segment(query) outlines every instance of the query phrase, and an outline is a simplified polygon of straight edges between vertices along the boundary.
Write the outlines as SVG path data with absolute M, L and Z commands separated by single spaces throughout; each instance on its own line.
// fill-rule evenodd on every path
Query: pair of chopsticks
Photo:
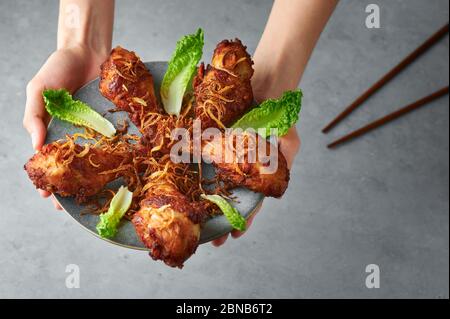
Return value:
M 448 23 L 441 28 L 416 49 L 406 57 L 397 65 L 368 89 L 351 104 L 346 108 L 321 131 L 326 134 L 329 131 L 356 109 L 372 95 L 398 74 L 422 54 L 430 48 L 449 32 L 449 25 Z M 368 124 L 342 137 L 328 145 L 328 148 L 333 148 L 345 142 L 352 140 L 392 121 L 414 110 L 419 108 L 432 101 L 444 95 L 449 93 L 449 86 L 446 86 L 429 95 L 418 100 Z

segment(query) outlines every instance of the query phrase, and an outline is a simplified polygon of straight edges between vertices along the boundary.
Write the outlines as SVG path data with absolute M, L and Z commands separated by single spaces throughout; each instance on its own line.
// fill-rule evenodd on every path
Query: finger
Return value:
M 32 145 L 34 150 L 39 151 L 42 147 L 45 141 L 46 135 L 47 130 L 43 120 L 40 118 L 35 116 L 29 120 L 30 122 L 29 127 L 30 127 L 29 131 L 31 138 Z
M 290 169 L 291 168 L 296 155 L 299 151 L 300 149 L 301 141 L 297 131 L 295 127 L 291 127 L 286 135 L 280 138 L 279 141 L 280 150 L 283 154 L 286 160 L 288 168 Z
M 249 228 L 252 224 L 255 217 L 260 211 L 263 203 L 263 201 L 261 201 L 256 207 L 254 210 L 253 214 L 249 217 L 246 223 L 246 230 L 244 231 L 234 230 L 231 232 L 231 236 L 235 239 L 236 239 L 242 236 Z
M 236 239 L 240 237 L 246 233 L 253 222 L 254 219 L 256 215 L 256 213 L 255 213 L 248 219 L 246 225 L 246 229 L 245 231 L 233 230 L 231 233 L 232 238 Z
M 219 238 L 212 241 L 212 245 L 216 247 L 218 247 L 224 244 L 226 241 L 229 235 L 230 234 L 226 234 Z
M 41 197 L 45 198 L 48 198 L 51 194 L 51 193 L 44 190 L 38 189 L 38 191 L 41 196 Z
M 55 208 L 55 209 L 60 210 L 62 210 L 62 208 L 55 198 L 53 196 L 51 199 Z
M 43 86 L 39 85 L 32 81 L 27 86 L 27 97 L 23 122 L 24 126 L 29 133 L 31 137 L 33 148 L 36 150 L 40 150 L 45 140 L 47 129 L 47 125 L 49 118 L 48 114 L 45 110 L 42 94 Z

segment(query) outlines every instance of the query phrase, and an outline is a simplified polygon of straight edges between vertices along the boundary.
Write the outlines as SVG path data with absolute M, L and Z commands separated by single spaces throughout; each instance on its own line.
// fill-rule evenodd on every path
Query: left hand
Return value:
M 50 117 L 45 108 L 42 96 L 42 91 L 47 88 L 66 88 L 72 93 L 86 83 L 98 76 L 100 64 L 106 59 L 105 53 L 101 54 L 86 45 L 79 44 L 66 48 L 62 48 L 56 51 L 51 55 L 31 81 L 27 84 L 26 94 L 27 98 L 23 120 L 23 125 L 30 134 L 33 147 L 38 152 L 42 147 L 44 143 L 47 131 L 47 127 Z M 51 198 L 56 209 L 61 211 L 62 208 L 53 196 Z M 41 196 L 46 198 L 52 195 L 48 192 L 43 190 L 38 190 Z
M 280 150 L 283 154 L 286 159 L 287 163 L 289 169 L 291 169 L 295 156 L 299 152 L 301 143 L 299 136 L 295 127 L 291 127 L 285 136 L 279 138 L 279 144 Z M 228 238 L 230 234 L 226 234 L 221 237 L 216 239 L 212 241 L 212 246 L 218 247 L 224 244 Z M 254 213 L 252 215 L 247 221 L 246 230 L 250 227 L 256 215 L 260 210 L 262 205 L 262 201 L 256 208 Z M 229 232 L 234 239 L 238 238 L 245 234 L 245 230 L 244 232 L 236 230 Z

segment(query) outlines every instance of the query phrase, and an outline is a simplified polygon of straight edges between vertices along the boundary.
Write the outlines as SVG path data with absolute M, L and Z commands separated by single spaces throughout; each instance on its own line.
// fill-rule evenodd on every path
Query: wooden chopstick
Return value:
M 413 103 L 408 105 L 373 122 L 344 136 L 333 142 L 326 147 L 333 148 L 345 142 L 347 142 L 371 131 L 392 121 L 412 111 L 421 107 L 435 99 L 449 93 L 449 85 L 429 95 L 418 100 Z
M 416 49 L 412 52 L 397 65 L 379 80 L 368 89 L 351 104 L 346 108 L 333 120 L 321 131 L 325 134 L 351 113 L 373 94 L 389 81 L 402 71 L 404 68 L 410 64 L 423 53 L 426 51 L 445 35 L 449 32 L 449 25 L 448 23 L 440 29 L 435 33 Z

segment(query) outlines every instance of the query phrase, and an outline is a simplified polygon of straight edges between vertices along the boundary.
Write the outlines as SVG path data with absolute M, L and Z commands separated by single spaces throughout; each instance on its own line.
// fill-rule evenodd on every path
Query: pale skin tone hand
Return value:
M 98 76 L 100 64 L 105 60 L 111 49 L 113 16 L 114 12 L 114 2 L 109 0 L 92 1 L 86 0 L 67 1 L 63 0 L 60 3 L 60 13 L 59 17 L 57 49 L 48 59 L 27 86 L 26 91 L 27 96 L 23 124 L 30 135 L 33 148 L 37 151 L 41 149 L 44 143 L 50 117 L 45 109 L 41 91 L 47 88 L 66 88 L 72 93 L 86 83 Z M 43 198 L 48 197 L 52 194 L 42 190 L 38 190 Z M 60 206 L 53 197 L 51 197 L 56 209 L 61 210 Z
M 275 0 L 270 16 L 253 58 L 255 71 L 252 81 L 252 85 L 256 101 L 260 102 L 269 98 L 279 98 L 284 91 L 296 89 L 299 83 L 315 45 L 323 29 L 337 4 L 337 0 Z M 295 126 L 289 130 L 287 135 L 279 138 L 279 148 L 285 157 L 290 168 L 300 148 L 300 139 Z M 216 247 L 224 245 L 230 234 L 234 239 L 242 236 L 245 232 L 235 230 L 211 242 Z M 247 229 L 249 228 L 261 207 L 262 202 L 256 209 L 254 214 L 247 221 Z

